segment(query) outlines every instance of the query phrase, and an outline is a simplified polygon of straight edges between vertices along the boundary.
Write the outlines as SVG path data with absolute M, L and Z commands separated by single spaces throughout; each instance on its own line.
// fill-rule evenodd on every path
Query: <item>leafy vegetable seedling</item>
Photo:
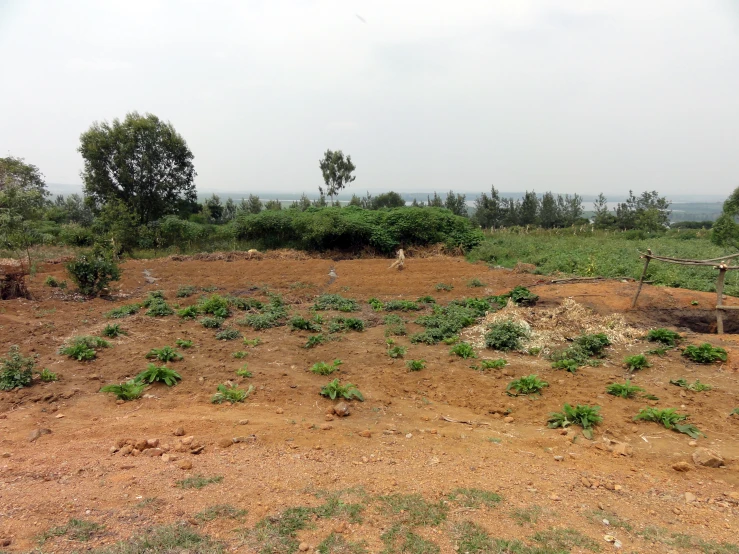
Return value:
M 419 371 L 425 368 L 426 364 L 425 360 L 422 359 L 418 360 L 406 360 L 406 367 L 411 371 Z
M 112 393 L 120 400 L 128 401 L 140 398 L 144 388 L 144 384 L 138 384 L 133 381 L 128 381 L 128 382 L 103 386 L 100 391 L 104 393 Z
M 699 346 L 691 345 L 687 346 L 683 351 L 683 355 L 692 361 L 698 363 L 708 364 L 720 361 L 725 362 L 727 361 L 727 353 L 725 349 L 719 347 L 715 347 L 708 343 L 704 343 Z
M 175 386 L 182 376 L 175 371 L 164 366 L 159 366 L 149 363 L 147 369 L 134 378 L 134 382 L 138 384 L 143 383 L 163 382 L 168 386 Z
M 522 377 L 510 382 L 505 391 L 511 396 L 528 395 L 538 394 L 543 388 L 550 386 L 547 382 L 539 379 L 537 375 L 534 374 Z
M 606 392 L 611 395 L 623 398 L 633 398 L 638 392 L 642 392 L 645 390 L 637 386 L 632 385 L 628 379 L 624 384 L 614 383 L 606 387 Z
M 648 361 L 647 357 L 643 354 L 637 354 L 639 355 L 634 355 L 624 358 L 624 364 L 630 373 L 639 370 L 649 367 L 651 367 L 651 363 Z
M 340 383 L 339 379 L 334 379 L 327 384 L 321 389 L 320 394 L 334 400 L 337 398 L 343 398 L 349 400 L 355 398 L 361 401 L 365 401 L 362 394 L 355 385 L 351 383 L 341 384 Z
M 583 435 L 590 440 L 593 436 L 592 427 L 601 422 L 603 418 L 599 414 L 600 406 L 578 405 L 574 407 L 568 404 L 564 404 L 562 412 L 553 412 L 548 421 L 548 427 L 553 428 L 565 428 L 573 424 L 580 425 L 583 429 Z
M 635 421 L 647 421 L 661 423 L 666 428 L 687 434 L 693 438 L 698 438 L 704 434 L 693 425 L 689 424 L 682 424 L 689 416 L 677 413 L 674 408 L 659 409 L 650 407 L 642 409 L 634 418 Z
M 233 404 L 238 402 L 242 402 L 252 393 L 255 388 L 251 384 L 247 390 L 241 389 L 235 385 L 219 384 L 216 392 L 211 399 L 211 402 L 215 404 L 220 404 L 226 402 Z
M 339 359 L 335 359 L 331 365 L 325 362 L 318 362 L 311 367 L 310 371 L 318 375 L 329 375 L 340 369 L 338 368 L 343 362 Z
M 177 361 L 182 360 L 183 357 L 173 348 L 169 346 L 164 346 L 164 347 L 157 349 L 156 348 L 152 349 L 147 353 L 146 358 L 151 359 L 156 359 L 163 362 Z

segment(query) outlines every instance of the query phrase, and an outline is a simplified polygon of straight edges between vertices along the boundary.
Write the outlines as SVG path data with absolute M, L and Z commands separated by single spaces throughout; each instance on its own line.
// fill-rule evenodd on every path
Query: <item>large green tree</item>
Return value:
M 47 192 L 43 176 L 36 166 L 25 163 L 22 158 L 9 157 L 0 159 L 0 247 L 18 251 L 24 251 L 30 260 L 30 246 L 39 241 L 40 236 L 35 227 L 35 222 L 42 218 Z
M 177 213 L 182 205 L 196 201 L 194 178 L 196 174 L 192 161 L 193 155 L 184 139 L 174 128 L 171 123 L 162 121 L 154 115 L 131 112 L 122 121 L 116 118 L 111 122 L 96 122 L 81 135 L 79 151 L 84 159 L 84 169 L 81 174 L 86 195 L 98 208 L 115 200 L 123 202 L 136 216 L 141 223 L 145 224 L 168 214 Z
M 319 166 L 321 170 L 326 188 L 325 193 L 323 187 L 318 187 L 322 197 L 325 194 L 331 198 L 331 203 L 333 206 L 333 197 L 346 187 L 346 185 L 354 181 L 356 177 L 352 174 L 356 168 L 352 162 L 350 154 L 345 157 L 341 150 L 333 151 L 327 150 L 321 160 L 319 160 Z
M 0 158 L 0 192 L 12 187 L 18 188 L 21 192 L 38 192 L 42 197 L 47 195 L 46 185 L 43 175 L 35 165 L 25 163 L 24 159 L 10 156 L 5 158 Z

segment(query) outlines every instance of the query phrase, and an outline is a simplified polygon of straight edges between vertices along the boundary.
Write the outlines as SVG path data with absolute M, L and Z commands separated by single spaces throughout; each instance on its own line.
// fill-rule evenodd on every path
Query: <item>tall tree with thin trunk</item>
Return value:
M 319 160 L 319 166 L 321 170 L 326 188 L 325 193 L 323 187 L 319 187 L 319 191 L 322 197 L 325 194 L 329 196 L 331 200 L 330 204 L 333 205 L 333 198 L 350 183 L 354 181 L 356 177 L 352 174 L 356 168 L 352 162 L 350 154 L 345 157 L 341 150 L 333 151 L 327 150 L 321 160 Z

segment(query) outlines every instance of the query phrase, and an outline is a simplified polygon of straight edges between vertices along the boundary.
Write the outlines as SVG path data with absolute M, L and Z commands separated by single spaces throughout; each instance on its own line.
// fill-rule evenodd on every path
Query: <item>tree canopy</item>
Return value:
M 118 200 L 124 203 L 142 223 L 147 223 L 168 214 L 177 213 L 183 203 L 190 203 L 196 200 L 194 181 L 195 173 L 192 154 L 184 139 L 169 122 L 164 122 L 152 114 L 141 115 L 132 111 L 122 121 L 116 118 L 111 122 L 93 123 L 91 127 L 81 135 L 79 150 L 84 160 L 84 169 L 81 174 L 86 195 L 98 208 L 111 201 Z
M 15 187 L 24 192 L 36 191 L 43 196 L 47 195 L 46 185 L 43 175 L 35 165 L 25 163 L 24 159 L 10 156 L 5 158 L 0 158 L 0 191 L 4 191 L 11 187 Z
M 325 194 L 331 198 L 331 202 L 333 205 L 333 197 L 341 191 L 348 184 L 354 181 L 356 177 L 352 175 L 356 168 L 352 162 L 350 154 L 345 157 L 341 150 L 333 151 L 327 150 L 321 160 L 319 160 L 319 166 L 321 170 L 326 188 Z M 324 195 L 324 191 L 323 187 L 319 187 L 319 191 L 322 197 Z

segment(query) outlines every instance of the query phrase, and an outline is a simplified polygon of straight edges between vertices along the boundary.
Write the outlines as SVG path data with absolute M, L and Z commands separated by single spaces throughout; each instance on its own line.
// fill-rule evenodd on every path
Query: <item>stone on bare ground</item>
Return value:
M 325 423 L 320 426 L 320 429 L 326 431 L 326 430 L 330 430 L 334 427 L 333 426 L 327 423 Z
M 174 436 L 183 436 L 185 435 L 185 431 L 183 427 L 177 427 L 173 433 Z
M 218 440 L 218 446 L 222 448 L 227 448 L 233 445 L 233 440 L 230 438 L 222 438 Z
M 299 544 L 299 551 L 304 552 L 309 550 L 310 548 L 309 544 L 304 542 Z
M 695 465 L 713 468 L 717 468 L 724 465 L 724 459 L 720 454 L 713 450 L 701 447 L 695 449 L 692 454 L 692 458 Z
M 188 470 L 192 469 L 192 462 L 188 460 L 181 460 L 177 465 L 180 469 L 184 470 Z
M 332 408 L 335 414 L 341 417 L 345 417 L 350 414 L 349 405 L 345 402 L 339 402 Z
M 359 432 L 358 435 L 365 438 L 371 438 L 372 434 L 370 430 L 368 429 L 366 429 Z
M 52 433 L 51 432 L 51 430 L 43 428 L 38 428 L 40 429 L 35 429 L 29 433 L 28 438 L 28 442 L 33 442 L 43 435 Z
M 672 465 L 672 469 L 679 472 L 685 472 L 689 471 L 693 468 L 692 467 L 689 463 L 684 461 L 679 461 L 681 462 L 677 462 Z
M 143 455 L 146 456 L 151 457 L 160 456 L 163 454 L 163 450 L 159 448 L 149 448 L 144 451 L 143 450 Z

